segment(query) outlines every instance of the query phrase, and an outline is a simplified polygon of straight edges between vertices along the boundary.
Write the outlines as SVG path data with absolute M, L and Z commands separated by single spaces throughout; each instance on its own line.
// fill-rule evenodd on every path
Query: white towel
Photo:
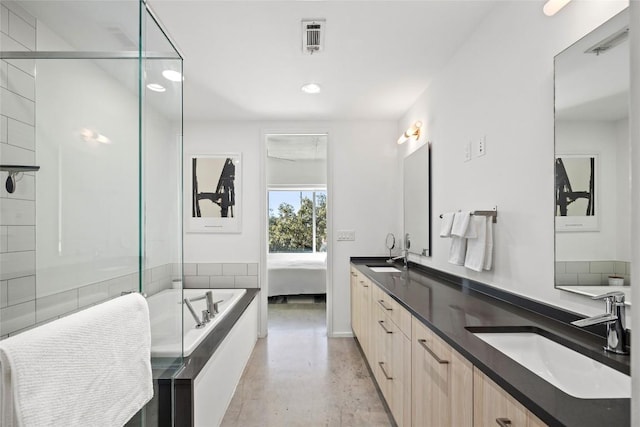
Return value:
M 452 226 L 453 224 L 455 213 L 453 212 L 449 212 L 451 213 L 445 213 L 442 217 L 442 221 L 440 233 L 440 237 L 451 237 Z
M 486 270 L 491 270 L 492 266 L 492 259 L 493 245 L 494 247 L 493 240 L 493 218 L 488 216 L 486 223 L 486 245 L 483 269 Z
M 139 294 L 131 294 L 117 298 L 0 341 L 0 366 L 2 375 L 0 424 L 4 427 L 25 426 L 80 426 L 105 427 L 122 426 L 153 397 L 150 351 L 151 338 L 148 307 L 145 299 Z
M 475 238 L 477 234 L 472 222 L 470 219 L 472 214 L 468 211 L 455 212 L 451 233 L 451 236 L 465 237 L 468 238 Z
M 466 256 L 464 263 L 464 267 L 480 272 L 484 267 L 486 246 L 487 216 L 475 215 L 470 219 L 476 232 L 477 236 L 476 238 L 468 239 L 467 244 Z
M 449 256 L 449 263 L 457 265 L 463 265 L 465 260 L 465 256 L 467 243 L 467 239 L 462 237 L 452 236 Z

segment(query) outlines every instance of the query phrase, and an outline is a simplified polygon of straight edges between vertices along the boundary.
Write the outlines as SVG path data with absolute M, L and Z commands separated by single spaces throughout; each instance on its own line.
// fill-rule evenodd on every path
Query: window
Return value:
M 277 189 L 268 191 L 269 215 L 269 253 L 296 252 L 319 252 L 326 251 L 326 189 L 302 190 L 286 189 L 288 190 Z

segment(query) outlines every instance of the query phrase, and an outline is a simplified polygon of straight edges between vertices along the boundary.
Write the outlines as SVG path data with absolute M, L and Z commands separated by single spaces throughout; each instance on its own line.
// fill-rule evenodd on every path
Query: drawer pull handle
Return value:
M 392 307 L 388 307 L 385 302 L 384 300 L 380 299 L 378 302 L 384 309 L 388 311 L 392 311 L 393 309 Z
M 384 375 L 387 380 L 393 380 L 393 377 L 389 376 L 386 371 L 384 367 L 384 362 L 378 362 L 379 365 Z
M 501 427 L 507 427 L 511 426 L 511 420 L 508 418 L 497 418 L 496 420 L 497 424 Z
M 384 331 L 388 334 L 392 334 L 394 332 L 389 330 L 384 326 L 384 322 L 383 320 L 379 320 L 378 322 Z
M 365 284 L 364 285 L 364 281 L 360 281 L 360 283 L 361 283 L 363 287 L 368 288 L 369 286 Z
M 447 364 L 450 362 L 449 361 L 439 358 L 426 344 L 426 340 L 422 339 L 419 339 L 418 342 L 439 364 Z

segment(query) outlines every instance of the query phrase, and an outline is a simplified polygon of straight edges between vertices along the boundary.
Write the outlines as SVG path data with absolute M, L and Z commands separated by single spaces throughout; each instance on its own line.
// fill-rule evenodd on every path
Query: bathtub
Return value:
M 151 333 L 151 357 L 179 357 L 183 349 L 185 357 L 190 355 L 204 339 L 226 315 L 231 307 L 246 293 L 246 289 L 167 289 L 147 298 L 150 313 Z M 203 295 L 208 291 L 213 291 L 213 302 L 223 300 L 219 305 L 219 313 L 208 323 L 203 327 L 196 330 L 196 323 L 186 305 L 182 303 L 181 298 L 196 298 Z M 192 306 L 199 315 L 206 309 L 206 301 L 202 300 L 192 302 Z

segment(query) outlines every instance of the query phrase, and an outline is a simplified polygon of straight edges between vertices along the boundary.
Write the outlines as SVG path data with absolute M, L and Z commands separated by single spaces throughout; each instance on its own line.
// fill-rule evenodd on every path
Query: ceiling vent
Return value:
M 317 20 L 306 20 L 302 21 L 302 49 L 304 54 L 311 54 L 323 51 L 324 41 L 325 19 L 319 19 Z
M 595 45 L 586 50 L 585 53 L 590 53 L 598 55 L 607 51 L 627 40 L 629 33 L 629 28 L 625 27 L 604 39 Z

